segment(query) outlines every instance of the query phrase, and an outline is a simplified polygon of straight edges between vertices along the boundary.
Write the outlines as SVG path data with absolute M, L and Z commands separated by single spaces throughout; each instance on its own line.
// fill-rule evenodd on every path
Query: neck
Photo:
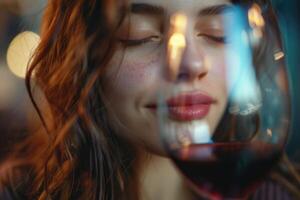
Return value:
M 165 200 L 195 200 L 200 198 L 195 198 L 194 194 L 189 188 L 184 180 L 182 176 L 169 159 L 155 155 L 151 154 L 151 155 L 147 156 L 146 162 L 144 162 L 144 166 L 142 167 L 140 175 L 141 191 L 141 200 L 154 200 L 158 199 Z

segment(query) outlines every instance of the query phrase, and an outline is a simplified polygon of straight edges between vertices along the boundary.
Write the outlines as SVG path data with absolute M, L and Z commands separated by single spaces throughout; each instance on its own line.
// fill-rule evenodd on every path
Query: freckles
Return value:
M 138 62 L 131 62 L 123 65 L 121 71 L 120 76 L 121 74 L 120 81 L 120 82 L 125 84 L 132 85 L 141 82 L 146 78 L 147 70 L 145 69 L 148 65 L 148 63 Z
M 119 87 L 126 88 L 127 92 L 129 90 L 135 90 L 138 88 L 145 87 L 151 80 L 155 74 L 155 68 L 157 68 L 159 63 L 158 62 L 158 56 L 153 56 L 150 58 L 144 60 L 146 61 L 124 61 L 121 65 L 118 72 L 117 78 L 117 82 L 119 86 Z

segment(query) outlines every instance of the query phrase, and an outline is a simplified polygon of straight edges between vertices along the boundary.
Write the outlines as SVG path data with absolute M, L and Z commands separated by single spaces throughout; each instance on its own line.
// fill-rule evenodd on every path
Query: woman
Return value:
M 35 105 L 41 117 L 45 131 L 31 135 L 27 142 L 17 148 L 23 153 L 11 156 L 19 168 L 16 172 L 24 174 L 20 180 L 14 180 L 19 184 L 16 190 L 11 192 L 23 199 L 173 199 L 197 199 L 168 160 L 159 156 L 165 154 L 158 137 L 156 107 L 156 96 L 161 87 L 170 87 L 169 78 L 174 78 L 163 68 L 164 42 L 163 34 L 164 18 L 167 13 L 176 10 L 177 1 L 171 1 L 168 5 L 161 1 L 155 0 L 146 1 L 136 0 L 131 2 L 108 0 L 53 0 L 48 3 L 43 19 L 40 44 L 32 61 L 27 78 L 27 84 L 32 97 L 32 86 L 37 85 L 44 93 L 47 105 Z M 227 94 L 224 74 L 225 68 L 224 52 L 215 47 L 223 46 L 224 40 L 219 33 L 202 34 L 203 43 L 209 46 L 203 51 L 196 51 L 191 34 L 187 39 L 187 45 L 179 71 L 175 78 L 186 90 L 194 94 L 195 88 L 190 87 L 191 83 L 196 83 L 198 95 L 209 96 L 211 100 L 211 109 L 205 118 L 211 131 L 215 129 L 224 112 L 227 102 L 226 98 Z M 194 13 L 205 8 L 220 7 L 232 3 L 226 0 L 213 0 L 200 2 L 195 9 L 194 5 L 184 4 L 187 13 Z M 173 111 L 173 117 L 180 121 L 193 116 L 182 116 L 179 111 Z M 221 27 L 221 21 L 213 19 L 214 23 Z M 206 19 L 201 22 L 201 26 L 209 25 Z

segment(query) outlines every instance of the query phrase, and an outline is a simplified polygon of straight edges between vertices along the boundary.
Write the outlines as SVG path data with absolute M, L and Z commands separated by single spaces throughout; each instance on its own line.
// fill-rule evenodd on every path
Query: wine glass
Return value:
M 183 3 L 179 1 L 168 1 L 170 10 L 165 32 L 166 53 L 165 58 L 166 84 L 163 84 L 157 98 L 160 136 L 166 153 L 173 161 L 196 192 L 211 199 L 244 199 L 263 181 L 274 165 L 278 162 L 286 142 L 290 119 L 290 103 L 287 72 L 284 60 L 284 54 L 276 17 L 269 1 L 235 1 L 231 3 L 223 1 L 205 1 L 195 0 Z

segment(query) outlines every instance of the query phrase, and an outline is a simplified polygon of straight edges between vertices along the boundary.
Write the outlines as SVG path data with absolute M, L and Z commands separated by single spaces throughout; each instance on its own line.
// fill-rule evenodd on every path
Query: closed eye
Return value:
M 161 37 L 159 36 L 154 35 L 152 36 L 147 37 L 140 39 L 129 39 L 131 38 L 125 39 L 119 39 L 119 40 L 124 46 L 131 47 L 143 45 L 148 43 L 155 42 L 160 43 L 161 41 Z
M 203 37 L 208 40 L 214 42 L 222 44 L 224 44 L 228 42 L 226 37 L 224 36 L 217 36 L 204 33 L 200 33 L 196 36 L 201 37 Z

